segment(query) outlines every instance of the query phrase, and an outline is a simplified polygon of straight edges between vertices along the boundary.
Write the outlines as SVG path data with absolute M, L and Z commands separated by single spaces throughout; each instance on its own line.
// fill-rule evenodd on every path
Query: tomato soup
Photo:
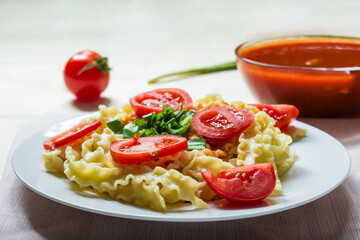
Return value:
M 242 72 L 250 87 L 262 103 L 272 104 L 279 103 L 291 104 L 297 106 L 302 117 L 342 117 L 360 115 L 360 39 L 340 37 L 318 36 L 301 36 L 273 39 L 245 44 L 236 49 L 237 65 Z

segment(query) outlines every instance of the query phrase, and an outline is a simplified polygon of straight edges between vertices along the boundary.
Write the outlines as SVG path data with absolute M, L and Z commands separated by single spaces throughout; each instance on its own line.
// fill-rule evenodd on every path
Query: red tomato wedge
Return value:
M 47 150 L 53 150 L 66 144 L 68 144 L 95 131 L 96 130 L 102 125 L 100 120 L 92 120 L 90 121 L 82 122 L 70 129 L 55 136 L 50 138 L 43 142 L 43 147 Z
M 259 201 L 267 197 L 274 190 L 276 183 L 276 178 L 272 164 L 268 163 L 261 163 L 227 169 L 219 172 L 215 177 L 210 169 L 209 170 L 202 172 L 202 176 L 212 190 L 220 197 L 236 203 L 247 203 Z
M 180 89 L 174 88 L 162 88 L 158 89 L 136 95 L 136 96 L 129 99 L 130 103 L 133 109 L 138 116 L 142 116 L 153 112 L 157 113 L 161 112 L 165 105 L 171 108 L 175 109 L 181 105 L 188 110 L 190 110 L 192 106 L 193 101 L 189 94 L 185 91 Z
M 192 124 L 195 130 L 201 135 L 208 138 L 217 139 L 226 139 L 234 136 L 240 133 L 249 127 L 254 120 L 254 115 L 250 112 L 243 109 L 232 107 L 223 106 L 219 107 L 212 108 L 198 112 L 194 115 L 192 120 Z
M 113 159 L 117 162 L 121 164 L 135 164 L 149 161 L 177 154 L 181 151 L 185 151 L 188 147 L 186 138 L 174 135 L 160 135 L 145 137 L 140 138 L 136 133 L 132 139 L 125 139 L 117 141 L 112 142 L 110 146 L 110 152 Z
M 288 128 L 291 122 L 297 118 L 299 114 L 299 110 L 294 106 L 293 105 L 281 104 L 266 105 L 264 104 L 248 104 L 255 107 L 256 107 L 260 110 L 266 112 L 270 117 L 274 118 L 276 122 L 275 126 L 279 128 L 281 131 L 285 132 Z

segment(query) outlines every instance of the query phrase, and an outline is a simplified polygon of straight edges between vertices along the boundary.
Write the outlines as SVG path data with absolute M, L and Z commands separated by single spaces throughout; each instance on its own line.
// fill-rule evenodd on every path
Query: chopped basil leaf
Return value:
M 188 140 L 188 147 L 187 151 L 197 150 L 201 150 L 205 148 L 206 148 L 206 144 L 205 139 L 195 139 L 191 140 Z
M 139 128 L 136 124 L 132 123 L 130 123 L 126 125 L 123 129 L 123 137 L 124 139 L 128 138 L 132 138 L 137 131 L 138 133 Z
M 190 124 L 191 124 L 192 118 L 192 116 L 186 116 L 185 118 L 181 120 L 179 124 L 182 126 L 186 126 Z
M 133 132 L 137 132 L 139 129 L 139 128 L 136 124 L 132 123 L 127 124 L 124 128 L 125 129 L 127 129 Z
M 160 135 L 155 128 L 149 128 L 151 129 L 146 129 L 139 131 L 141 132 L 140 136 L 143 137 L 149 136 Z
M 196 112 L 194 110 L 190 110 L 187 114 L 187 116 L 194 116 Z
M 184 109 L 182 110 L 175 115 L 177 116 L 173 117 L 177 120 L 181 118 L 181 117 L 188 111 Z
M 176 120 L 175 118 L 171 118 L 171 119 L 164 124 L 164 125 L 168 126 L 173 127 L 177 125 Z
M 114 132 L 116 134 L 122 134 L 123 132 L 124 125 L 119 119 L 116 119 L 109 121 L 106 123 L 108 128 Z
M 149 113 L 149 114 L 142 116 L 142 119 L 146 120 L 150 120 L 153 115 L 153 113 Z
M 141 128 L 143 127 L 143 128 L 147 126 L 147 121 L 144 119 L 136 119 L 135 122 L 135 124 Z
M 124 128 L 123 131 L 123 138 L 126 139 L 133 138 L 134 135 L 136 133 L 131 131 L 131 130 Z

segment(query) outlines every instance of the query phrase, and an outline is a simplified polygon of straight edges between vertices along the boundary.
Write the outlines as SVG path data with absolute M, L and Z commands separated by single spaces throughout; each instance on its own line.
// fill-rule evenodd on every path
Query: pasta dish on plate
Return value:
M 100 105 L 98 113 L 85 119 L 72 128 L 43 142 L 46 151 L 42 154 L 46 171 L 63 173 L 71 181 L 76 183 L 84 190 L 91 189 L 100 194 L 104 192 L 116 200 L 123 201 L 150 208 L 157 211 L 166 211 L 171 204 L 182 202 L 191 204 L 197 208 L 207 208 L 207 202 L 223 198 L 239 204 L 260 201 L 269 195 L 281 191 L 281 178 L 293 165 L 296 159 L 295 150 L 290 146 L 294 139 L 305 136 L 305 130 L 290 126 L 291 121 L 297 117 L 298 113 L 296 107 L 288 105 L 272 105 L 246 104 L 242 102 L 227 103 L 217 94 L 208 95 L 194 102 L 188 93 L 181 89 L 169 88 L 162 88 L 136 95 L 126 104 L 119 108 Z

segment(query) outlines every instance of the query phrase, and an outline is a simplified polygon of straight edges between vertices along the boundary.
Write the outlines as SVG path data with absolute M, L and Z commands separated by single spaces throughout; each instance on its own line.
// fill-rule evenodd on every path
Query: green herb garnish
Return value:
M 152 113 L 145 115 L 140 119 L 136 119 L 133 123 L 127 124 L 124 128 L 124 138 L 132 138 L 134 133 L 138 133 L 142 137 L 158 135 L 163 134 L 169 134 L 183 136 L 187 132 L 191 125 L 191 120 L 196 111 L 189 111 L 183 108 L 181 104 L 177 109 L 170 108 L 165 105 L 161 113 Z
M 133 138 L 134 134 L 138 132 L 139 128 L 139 126 L 138 126 L 134 123 L 130 123 L 126 125 L 123 130 L 123 138 L 125 139 L 129 138 Z
M 206 148 L 206 144 L 205 139 L 201 139 L 203 138 L 199 139 L 188 140 L 188 147 L 187 151 L 197 150 L 201 150 L 205 148 Z
M 128 139 L 133 138 L 133 137 L 135 133 L 135 132 L 132 131 L 128 129 L 124 128 L 123 133 L 123 137 L 124 139 Z
M 124 125 L 119 119 L 116 119 L 109 121 L 106 123 L 108 128 L 114 132 L 116 134 L 122 134 L 123 132 Z

